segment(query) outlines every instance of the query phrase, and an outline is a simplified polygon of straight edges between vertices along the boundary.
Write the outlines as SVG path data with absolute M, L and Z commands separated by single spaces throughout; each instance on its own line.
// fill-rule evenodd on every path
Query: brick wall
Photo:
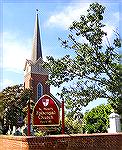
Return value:
M 19 137 L 15 136 L 4 136 L 6 135 L 2 136 L 1 134 L 0 139 L 0 150 L 29 150 L 28 141 L 27 143 L 27 138 L 26 137 L 22 137 L 21 135 L 21 137 L 17 136 Z
M 28 137 L 24 136 L 20 137 L 12 136 L 0 136 L 0 150 L 122 150 L 122 133 L 117 133 L 115 134 L 84 134 L 66 135 L 54 135 L 43 137 L 31 137 L 33 136 Z
M 49 96 L 50 92 L 50 86 L 46 84 L 46 82 L 48 79 L 48 75 L 35 74 L 31 73 L 32 74 L 27 74 L 24 78 L 24 84 L 25 88 L 31 88 L 32 86 L 33 94 L 32 98 L 36 103 L 37 99 L 37 86 L 40 82 L 43 86 L 43 94 L 48 94 Z M 32 82 L 31 80 L 32 78 Z
M 41 83 L 43 86 L 43 94 L 49 94 L 50 92 L 50 86 L 46 84 L 46 82 L 48 79 L 48 75 L 32 74 L 31 75 L 31 76 L 33 80 L 33 86 L 32 84 L 33 89 L 34 97 L 37 97 L 37 87 L 38 83 Z

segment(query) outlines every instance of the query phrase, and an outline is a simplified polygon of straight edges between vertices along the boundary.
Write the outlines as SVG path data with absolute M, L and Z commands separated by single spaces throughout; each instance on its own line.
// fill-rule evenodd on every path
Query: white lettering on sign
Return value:
M 45 109 L 44 107 L 44 111 L 40 108 L 39 107 L 39 111 L 36 111 L 36 115 L 37 115 L 39 120 L 50 120 L 54 119 L 53 116 L 54 115 L 57 113 L 52 109 L 54 108 L 47 108 Z M 45 112 L 46 111 L 48 112 Z

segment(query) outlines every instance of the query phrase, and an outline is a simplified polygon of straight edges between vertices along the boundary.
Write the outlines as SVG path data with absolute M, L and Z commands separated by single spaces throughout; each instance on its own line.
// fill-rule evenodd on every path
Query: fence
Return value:
M 102 134 L 83 134 L 65 135 L 52 135 L 44 137 L 40 137 L 26 136 L 9 136 L 1 135 L 0 138 L 0 150 L 122 150 L 122 133 L 118 133 L 112 134 L 104 133 Z

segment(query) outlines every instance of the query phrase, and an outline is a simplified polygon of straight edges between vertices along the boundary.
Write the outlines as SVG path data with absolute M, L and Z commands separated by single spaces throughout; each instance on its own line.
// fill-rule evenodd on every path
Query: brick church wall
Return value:
M 48 94 L 49 96 L 50 92 L 50 86 L 46 84 L 46 82 L 48 79 L 48 75 L 35 74 L 31 73 L 27 75 L 24 80 L 25 81 L 24 86 L 25 84 L 25 88 L 29 88 L 32 87 L 33 93 L 33 100 L 36 101 L 37 101 L 36 97 L 37 99 L 37 87 L 38 83 L 41 83 L 43 86 L 43 94 Z M 32 79 L 32 81 L 29 80 Z
M 29 136 L 31 137 L 23 136 L 19 137 L 13 136 L 0 136 L 0 150 L 122 150 L 122 133 L 109 134 L 107 133 L 105 134 L 84 134 L 66 135 L 54 135 L 43 137 L 35 137 Z
M 31 75 L 31 76 L 33 80 L 32 85 L 33 83 L 32 87 L 33 87 L 34 98 L 37 98 L 37 86 L 39 82 L 43 85 L 43 94 L 48 94 L 49 96 L 50 90 L 50 86 L 45 83 L 48 79 L 48 75 L 32 74 Z

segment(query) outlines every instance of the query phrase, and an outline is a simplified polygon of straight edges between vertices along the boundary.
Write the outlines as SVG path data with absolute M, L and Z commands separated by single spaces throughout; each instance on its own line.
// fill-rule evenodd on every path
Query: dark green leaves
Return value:
M 0 109 L 0 114 L 1 114 L 0 118 L 2 123 L 3 129 L 3 133 L 5 134 L 7 130 L 6 130 L 10 124 L 11 129 L 12 128 L 14 127 L 12 126 L 17 126 L 18 124 L 18 120 L 19 122 L 20 118 L 24 118 L 20 121 L 22 121 L 22 123 L 24 123 L 24 119 L 26 115 L 27 109 L 27 101 L 31 98 L 32 94 L 32 90 L 30 89 L 25 89 L 24 91 L 24 88 L 22 84 L 21 85 L 17 85 L 5 88 L 1 93 L 0 100 L 0 108 L 2 107 L 2 109 Z M 31 107 L 32 109 L 32 104 Z
M 115 47 L 119 47 L 117 48 L 121 47 L 121 43 L 119 38 L 118 38 L 114 39 L 114 41 Z

